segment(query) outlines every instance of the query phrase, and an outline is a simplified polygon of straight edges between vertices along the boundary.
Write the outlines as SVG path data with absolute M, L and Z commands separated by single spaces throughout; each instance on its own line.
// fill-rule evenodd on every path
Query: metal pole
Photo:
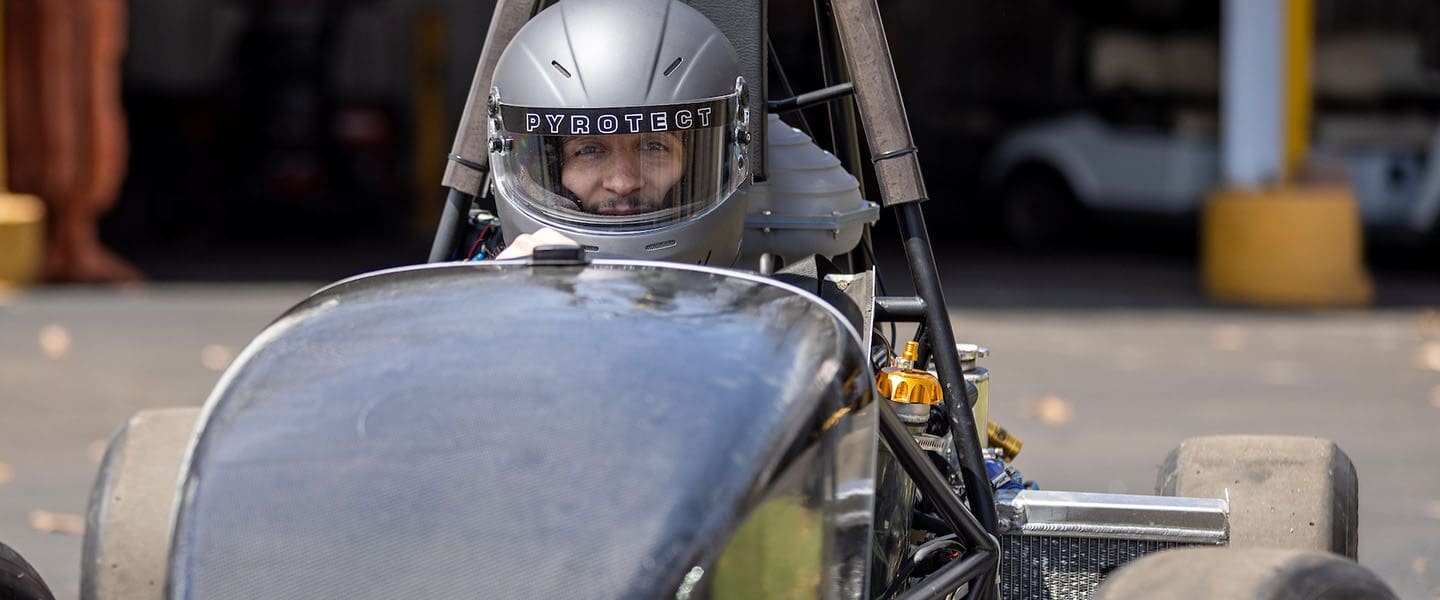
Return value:
M 772 113 L 780 113 L 806 109 L 853 93 L 853 84 L 843 83 L 826 87 L 819 90 L 804 93 L 788 98 L 767 102 L 767 110 Z
M 833 0 L 834 21 L 843 57 L 856 91 L 856 103 L 863 118 L 871 159 L 881 193 L 881 201 L 885 206 L 924 201 L 927 196 L 920 168 L 876 0 Z
M 924 300 L 920 297 L 908 296 L 877 296 L 875 300 L 876 306 L 875 321 L 920 322 L 925 319 L 926 309 Z
M 1283 180 L 1289 184 L 1295 181 L 1308 153 L 1309 129 L 1313 107 L 1313 94 L 1311 76 L 1314 30 L 1314 0 L 1286 0 L 1284 9 L 1285 35 L 1284 93 L 1285 101 L 1284 120 Z
M 918 205 L 927 197 L 876 0 L 833 0 L 815 0 L 833 11 L 836 37 L 849 65 L 860 110 L 865 119 L 866 131 L 884 205 L 897 207 L 904 244 L 918 295 L 924 300 L 926 318 L 961 463 L 961 473 L 973 512 L 987 531 L 997 530 L 993 493 L 983 463 L 983 456 L 971 406 L 974 401 L 968 394 L 922 212 Z
M 1275 181 L 1283 170 L 1282 147 L 1281 45 L 1275 40 L 1283 31 L 1282 14 L 1283 0 L 1225 0 L 1222 7 L 1222 26 L 1221 165 L 1222 183 L 1232 187 L 1253 188 Z
M 936 364 L 942 384 L 961 465 L 962 477 L 973 513 L 987 531 L 996 532 L 996 518 L 993 491 L 983 463 L 983 455 L 971 407 L 976 399 L 970 398 L 963 380 L 963 372 L 931 247 L 920 206 L 916 203 L 905 203 L 897 208 L 901 231 L 915 286 L 919 296 L 925 300 L 925 313 Z
M 454 247 L 456 235 L 467 218 L 473 197 L 457 189 L 451 189 L 448 194 L 446 202 L 427 262 L 441 262 L 450 260 Z
M 971 590 L 978 590 L 988 585 L 991 580 L 987 572 L 994 569 L 995 555 L 987 552 L 976 552 L 968 556 L 958 559 L 925 579 L 898 599 L 903 600 L 943 600 L 958 589 L 961 585 L 969 584 Z M 977 596 L 972 592 L 969 597 L 973 598 Z

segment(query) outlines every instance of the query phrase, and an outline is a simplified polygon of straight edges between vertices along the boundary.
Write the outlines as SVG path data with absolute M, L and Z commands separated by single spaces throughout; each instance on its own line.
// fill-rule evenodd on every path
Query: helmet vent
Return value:
M 665 241 L 659 242 L 646 245 L 645 248 L 648 251 L 654 251 L 661 250 L 673 247 L 677 245 L 677 240 L 667 240 Z
M 682 57 L 678 57 L 664 70 L 663 75 L 668 76 L 672 74 L 678 67 L 682 62 Z
M 572 77 L 571 73 L 566 69 L 557 61 L 552 61 L 551 65 L 558 71 L 567 79 Z

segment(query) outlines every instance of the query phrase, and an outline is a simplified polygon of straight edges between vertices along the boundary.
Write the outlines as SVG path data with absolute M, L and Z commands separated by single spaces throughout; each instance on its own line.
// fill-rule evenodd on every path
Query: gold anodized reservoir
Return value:
M 894 365 L 883 368 L 877 378 L 877 387 L 881 396 L 891 401 L 898 416 L 909 425 L 922 427 L 928 422 L 931 406 L 940 404 L 943 400 L 943 389 L 937 377 L 928 371 L 914 368 L 914 363 L 918 356 L 918 343 L 911 341 L 906 344 L 904 352 Z

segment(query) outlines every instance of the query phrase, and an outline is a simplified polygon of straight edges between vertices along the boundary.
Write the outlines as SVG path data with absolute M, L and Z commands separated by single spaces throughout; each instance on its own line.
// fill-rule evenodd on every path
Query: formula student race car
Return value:
M 758 117 L 828 105 L 831 152 L 773 118 L 750 139 L 755 176 L 742 269 L 599 257 L 575 247 L 538 248 L 528 260 L 462 262 L 489 194 L 485 102 L 498 55 L 519 28 L 542 8 L 533 0 L 499 0 L 445 181 L 450 193 L 429 264 L 361 275 L 323 288 L 284 314 L 257 337 L 225 372 L 204 407 L 141 412 L 113 437 L 91 496 L 82 570 L 83 598 L 996 598 L 1392 598 L 1386 586 L 1355 562 L 1357 479 L 1349 459 L 1333 443 L 1311 438 L 1217 437 L 1186 440 L 1166 460 L 1155 497 L 1039 490 L 1016 468 L 1021 442 L 989 419 L 983 348 L 956 343 L 920 208 L 925 192 L 875 0 L 816 0 L 824 89 L 799 94 L 776 82 L 743 100 Z M 881 204 L 898 222 L 917 295 L 879 293 L 867 229 L 881 210 L 857 197 L 866 172 L 878 177 Z M 688 4 L 719 25 L 739 51 L 750 81 L 767 82 L 764 0 L 694 0 Z M 847 177 L 852 194 L 808 195 L 799 183 Z M 915 339 L 901 343 L 881 333 L 888 323 L 918 324 Z M 855 108 L 862 120 L 873 170 L 863 168 Z M 0 591 L 35 599 L 42 590 L 0 583 Z

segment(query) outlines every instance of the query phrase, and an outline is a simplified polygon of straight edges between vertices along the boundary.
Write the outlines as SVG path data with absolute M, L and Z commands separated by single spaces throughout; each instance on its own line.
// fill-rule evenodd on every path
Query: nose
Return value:
M 640 171 L 639 159 L 634 153 L 622 151 L 614 154 L 603 180 L 603 184 L 606 190 L 618 196 L 624 196 L 632 194 L 640 190 L 643 185 L 643 175 Z

